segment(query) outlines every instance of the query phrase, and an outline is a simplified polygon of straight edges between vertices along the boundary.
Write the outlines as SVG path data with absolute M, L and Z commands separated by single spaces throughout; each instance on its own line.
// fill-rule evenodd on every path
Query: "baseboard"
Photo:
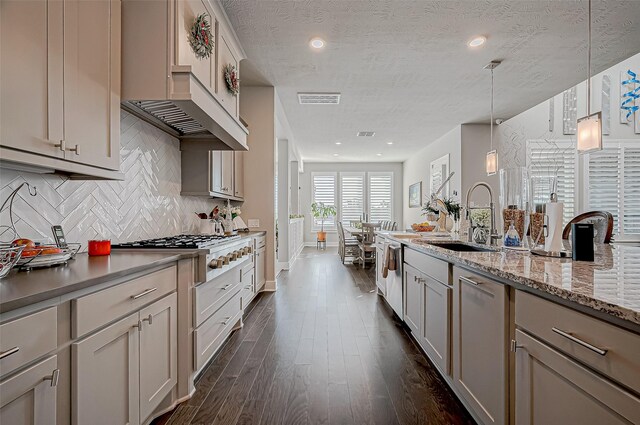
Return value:
M 263 291 L 266 292 L 275 292 L 277 289 L 277 281 L 269 281 L 267 280 L 264 286 Z

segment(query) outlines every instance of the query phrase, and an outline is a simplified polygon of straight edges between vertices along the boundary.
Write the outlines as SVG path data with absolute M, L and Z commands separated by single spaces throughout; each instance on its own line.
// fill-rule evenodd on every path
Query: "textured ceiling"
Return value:
M 508 118 L 556 94 L 586 78 L 587 1 L 416 1 L 308 0 L 304 1 L 256 0 L 221 0 L 255 70 L 276 86 L 301 154 L 306 161 L 401 161 L 460 123 L 489 122 L 490 73 L 482 67 L 495 58 L 504 61 L 495 72 L 496 89 L 496 117 Z M 622 1 L 593 0 L 593 73 L 597 73 L 640 51 L 640 0 Z M 309 106 L 296 103 L 299 91 L 343 93 L 339 106 Z M 465 43 L 478 33 L 489 38 L 485 46 L 472 50 Z M 322 51 L 312 51 L 307 43 L 314 35 L 324 38 L 328 43 Z M 356 132 L 371 129 L 377 133 L 374 138 L 356 138 Z

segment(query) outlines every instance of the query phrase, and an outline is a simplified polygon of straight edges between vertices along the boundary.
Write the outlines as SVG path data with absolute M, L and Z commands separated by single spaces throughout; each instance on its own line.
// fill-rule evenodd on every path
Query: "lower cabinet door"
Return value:
M 139 423 L 139 316 L 137 312 L 72 345 L 72 417 L 74 425 L 135 425 Z
M 404 266 L 404 278 L 403 280 L 405 297 L 404 302 L 404 320 L 407 325 L 418 338 L 422 333 L 423 293 L 422 274 L 412 267 L 405 263 Z
M 542 425 L 565 424 L 595 425 L 640 424 L 640 399 L 603 377 L 592 372 L 566 356 L 520 330 L 516 330 L 516 370 L 515 374 L 516 386 L 516 424 L 521 425 Z
M 440 369 L 444 373 L 450 375 L 450 329 L 451 287 L 427 276 L 424 285 L 425 294 L 423 331 L 421 345 L 430 358 Z
M 454 266 L 453 335 L 453 378 L 455 387 L 483 424 L 504 424 L 508 422 L 507 410 L 508 346 L 508 299 L 505 286 L 482 276 Z
M 58 373 L 56 356 L 52 356 L 0 383 L 0 425 L 54 425 L 56 421 L 56 396 Z
M 142 424 L 177 383 L 177 295 L 174 293 L 139 311 L 142 324 L 140 332 L 140 420 Z

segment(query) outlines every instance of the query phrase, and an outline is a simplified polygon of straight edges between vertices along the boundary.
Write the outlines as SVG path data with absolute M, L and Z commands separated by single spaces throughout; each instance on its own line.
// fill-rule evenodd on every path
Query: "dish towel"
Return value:
M 398 261 L 400 257 L 400 252 L 398 251 L 402 248 L 399 246 L 390 246 L 389 249 L 389 259 L 388 270 L 391 271 L 397 271 L 399 266 Z
M 383 278 L 387 278 L 389 269 L 390 257 L 390 251 L 389 242 L 385 242 L 383 248 L 383 254 L 382 265 L 383 263 L 382 272 L 381 271 L 382 275 Z

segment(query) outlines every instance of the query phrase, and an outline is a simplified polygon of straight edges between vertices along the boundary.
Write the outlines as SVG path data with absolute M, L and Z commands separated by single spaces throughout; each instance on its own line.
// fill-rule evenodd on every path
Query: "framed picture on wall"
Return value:
M 416 208 L 422 206 L 422 181 L 410 185 L 409 190 L 409 208 Z
M 449 154 L 447 154 L 431 162 L 430 167 L 430 195 L 434 194 L 438 190 L 449 175 Z M 446 198 L 450 197 L 449 190 L 450 184 L 448 182 L 437 197 Z

